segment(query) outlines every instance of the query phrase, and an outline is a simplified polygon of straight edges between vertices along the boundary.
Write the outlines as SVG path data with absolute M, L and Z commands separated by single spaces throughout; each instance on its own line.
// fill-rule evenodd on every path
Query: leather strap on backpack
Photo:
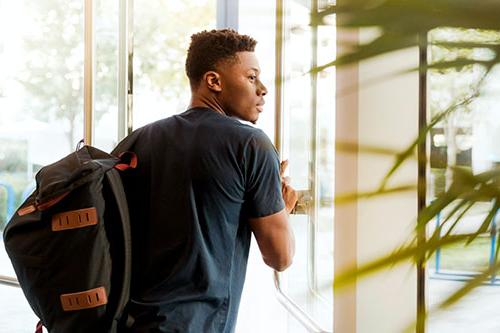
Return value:
M 52 215 L 52 231 L 60 231 L 79 228 L 95 225 L 98 223 L 98 216 L 97 211 L 95 207 L 90 207 L 90 208 L 68 211 Z
M 64 192 L 64 193 L 53 198 L 41 204 L 39 204 L 35 203 L 21 208 L 17 212 L 19 216 L 21 216 L 37 211 L 42 211 L 47 209 L 51 207 L 59 202 L 67 196 L 70 192 Z
M 62 307 L 64 311 L 73 311 L 85 309 L 92 308 L 107 304 L 108 301 L 106 291 L 104 287 L 101 287 L 93 289 L 75 293 L 65 294 L 60 295 L 60 299 Z
M 138 161 L 137 156 L 134 152 L 127 151 L 120 153 L 118 157 L 123 162 L 116 165 L 115 164 L 115 168 L 121 171 L 123 171 L 131 168 L 133 169 L 137 167 L 137 163 Z

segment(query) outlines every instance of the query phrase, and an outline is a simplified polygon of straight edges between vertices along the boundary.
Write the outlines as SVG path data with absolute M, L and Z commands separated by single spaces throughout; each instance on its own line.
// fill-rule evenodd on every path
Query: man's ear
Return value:
M 222 90 L 222 86 L 220 74 L 214 71 L 209 71 L 204 74 L 203 79 L 207 86 L 210 90 L 216 92 L 221 92 Z

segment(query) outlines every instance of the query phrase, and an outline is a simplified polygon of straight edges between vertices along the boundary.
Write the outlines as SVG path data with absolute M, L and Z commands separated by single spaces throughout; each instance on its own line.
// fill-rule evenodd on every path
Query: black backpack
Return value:
M 124 308 L 129 298 L 131 274 L 131 241 L 129 216 L 126 198 L 118 171 L 133 167 L 137 162 L 135 155 L 130 153 L 119 158 L 89 146 L 85 146 L 55 163 L 44 167 L 36 174 L 36 189 L 17 211 L 6 227 L 3 234 L 5 246 L 14 268 L 21 287 L 31 307 L 40 320 L 35 332 L 42 332 L 42 324 L 51 333 L 84 333 L 116 332 L 123 319 Z

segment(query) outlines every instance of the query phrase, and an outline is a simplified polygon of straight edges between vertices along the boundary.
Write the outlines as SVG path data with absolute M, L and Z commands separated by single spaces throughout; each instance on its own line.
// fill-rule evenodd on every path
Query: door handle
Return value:
M 290 297 L 283 292 L 281 286 L 280 273 L 274 270 L 274 280 L 276 291 L 278 297 L 278 301 L 286 308 L 288 312 L 304 326 L 309 332 L 318 333 L 334 333 L 328 330 L 324 330 L 320 325 L 295 303 Z
M 313 203 L 313 197 L 310 191 L 311 190 L 297 190 L 296 192 L 298 197 L 297 204 L 296 202 L 295 206 L 290 214 L 304 215 L 308 214 L 311 207 L 312 207 Z
M 20 287 L 19 283 L 16 277 L 0 275 L 0 284 L 9 286 L 21 288 Z

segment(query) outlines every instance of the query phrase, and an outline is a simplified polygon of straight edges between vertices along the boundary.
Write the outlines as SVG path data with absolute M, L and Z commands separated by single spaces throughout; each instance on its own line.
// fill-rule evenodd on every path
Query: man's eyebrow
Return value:
M 260 70 L 257 68 L 254 67 L 250 68 L 250 70 L 254 70 L 255 72 L 260 73 Z

